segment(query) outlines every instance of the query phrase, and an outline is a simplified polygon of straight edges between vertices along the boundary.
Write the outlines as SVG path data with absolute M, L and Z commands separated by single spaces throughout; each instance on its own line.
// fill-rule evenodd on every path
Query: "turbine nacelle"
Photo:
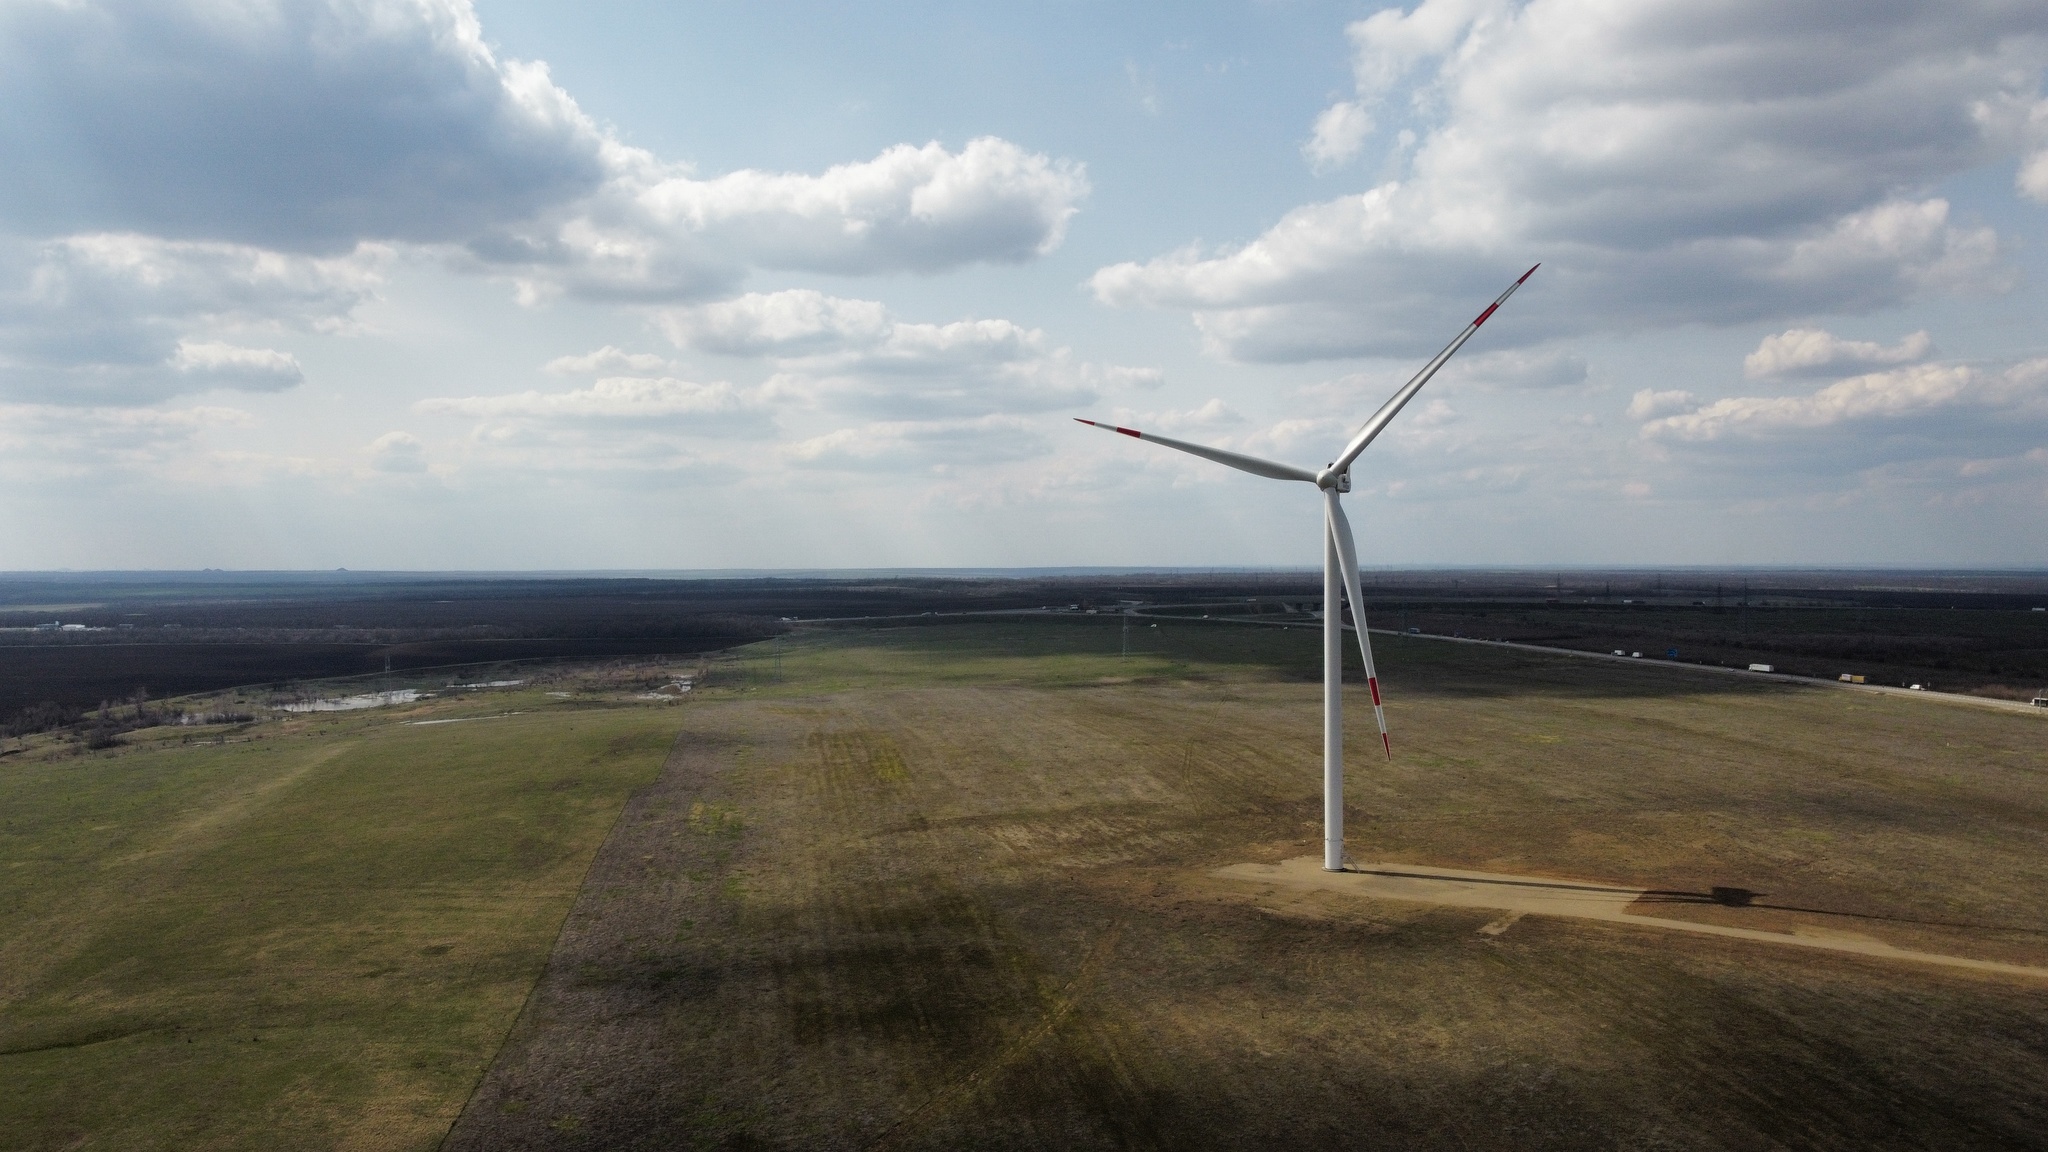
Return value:
M 1350 493 L 1352 486 L 1349 470 L 1339 471 L 1335 470 L 1334 464 L 1326 467 L 1316 474 L 1314 481 L 1318 488 L 1343 493 Z

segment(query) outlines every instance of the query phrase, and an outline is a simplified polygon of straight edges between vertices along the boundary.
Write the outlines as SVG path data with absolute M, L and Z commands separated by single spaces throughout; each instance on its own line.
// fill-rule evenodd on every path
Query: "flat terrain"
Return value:
M 654 779 L 675 736 L 677 708 L 634 700 L 641 687 L 597 680 L 438 698 L 415 706 L 223 727 L 142 730 L 116 751 L 79 755 L 50 740 L 0 761 L 0 1146 L 9 1149 L 430 1149 L 437 1146 L 528 995 L 591 859 L 631 790 Z
M 1119 659 L 1116 621 L 1073 619 L 796 635 L 756 648 L 675 713 L 683 732 L 658 781 L 634 795 L 597 858 L 538 987 L 445 1145 L 450 1149 L 1220 1147 L 1838 1149 L 2048 1148 L 2048 981 L 1640 926 L 1260 885 L 1216 873 L 1313 854 L 1319 837 L 1316 634 L 1188 623 L 1136 630 L 1139 652 Z M 1895 948 L 2037 967 L 2048 957 L 2048 726 L 2042 719 L 1673 671 L 1391 638 L 1380 647 L 1397 759 L 1375 760 L 1368 709 L 1352 711 L 1351 852 L 1359 860 L 1585 880 L 1646 892 L 1626 912 L 1760 932 L 1855 935 Z
M 375 674 L 387 669 L 395 671 L 520 660 L 567 660 L 691 653 L 736 642 L 737 637 L 434 640 L 393 643 L 263 643 L 237 642 L 121 644 L 91 643 L 0 644 L 0 721 L 40 701 L 89 712 L 100 701 L 128 701 L 139 688 L 152 699 L 243 686 Z

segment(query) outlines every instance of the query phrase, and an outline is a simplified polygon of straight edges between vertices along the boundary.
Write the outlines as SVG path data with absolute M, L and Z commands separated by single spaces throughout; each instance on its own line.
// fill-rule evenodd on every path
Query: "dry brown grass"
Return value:
M 1207 875 L 1218 865 L 1312 853 L 1319 835 L 1315 636 L 1187 624 L 1145 636 L 1150 651 L 1120 662 L 1113 622 L 805 635 L 788 642 L 779 680 L 765 656 L 715 675 L 660 783 L 636 797 L 603 852 L 513 1038 L 451 1135 L 449 1149 L 751 1147 L 2011 1148 L 2048 1146 L 2048 990 L 2040 984 L 1621 927 L 1525 918 L 1498 935 L 1479 933 L 1493 913 L 1312 896 L 1269 902 Z M 1353 712 L 1352 846 L 1358 858 L 1589 878 L 1681 892 L 1735 885 L 1761 893 L 1754 908 L 1660 907 L 1754 926 L 1827 925 L 1929 950 L 2043 963 L 2048 941 L 2048 729 L 2032 718 L 1408 641 L 1384 652 L 1398 760 L 1374 761 L 1368 711 Z

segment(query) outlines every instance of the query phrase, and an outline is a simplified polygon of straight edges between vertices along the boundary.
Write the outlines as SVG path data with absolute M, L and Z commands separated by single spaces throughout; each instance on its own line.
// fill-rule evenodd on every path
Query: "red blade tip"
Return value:
M 1518 285 L 1525 282 L 1541 266 L 1540 262 L 1530 268 L 1517 282 Z
M 1090 426 L 1109 430 L 1133 437 L 1142 439 L 1143 435 L 1139 431 L 1118 426 L 1105 424 L 1098 422 L 1081 418 L 1072 418 L 1077 422 Z

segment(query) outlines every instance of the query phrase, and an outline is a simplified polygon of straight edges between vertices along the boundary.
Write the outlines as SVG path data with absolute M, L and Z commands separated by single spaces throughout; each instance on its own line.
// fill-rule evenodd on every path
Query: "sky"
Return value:
M 1112 422 L 1314 468 L 1517 275 L 1543 266 L 1358 461 L 1347 506 L 1365 566 L 1621 565 L 2048 567 L 2048 4 L 2039 1 L 1429 0 L 1404 6 L 1295 0 L 1137 5 L 1061 0 L 992 5 L 470 0 L 0 0 L 0 532 L 0 570 L 147 568 L 480 570 L 1305 565 L 1321 560 L 1316 493 L 1084 427 L 1071 416 Z

